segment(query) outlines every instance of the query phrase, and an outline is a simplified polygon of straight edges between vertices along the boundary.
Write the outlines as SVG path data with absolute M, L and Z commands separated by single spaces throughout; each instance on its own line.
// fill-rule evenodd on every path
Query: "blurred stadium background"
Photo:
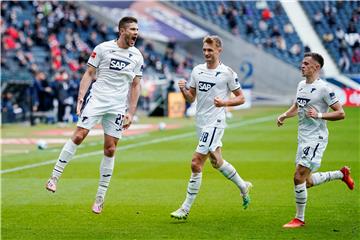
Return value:
M 188 239 L 212 238 L 225 239 L 359 239 L 359 231 L 359 189 L 352 195 L 339 189 L 336 183 L 313 194 L 319 198 L 327 198 L 328 202 L 317 202 L 313 207 L 312 221 L 321 224 L 310 226 L 307 233 L 284 233 L 279 227 L 293 215 L 292 183 L 293 159 L 296 147 L 296 122 L 289 123 L 289 129 L 275 132 L 273 119 L 292 103 L 297 85 L 301 78 L 299 67 L 304 51 L 320 52 L 326 60 L 322 75 L 334 88 L 348 115 L 344 122 L 329 123 L 330 133 L 335 135 L 325 162 L 325 169 L 339 168 L 344 163 L 351 164 L 357 181 L 359 168 L 360 47 L 360 1 L 258 1 L 1 1 L 1 80 L 2 168 L 2 230 L 4 239 L 91 239 Z M 55 159 L 61 146 L 73 129 L 77 119 L 75 108 L 79 84 L 91 51 L 100 42 L 116 38 L 118 19 L 127 15 L 138 17 L 140 36 L 136 44 L 144 56 L 145 62 L 142 89 L 137 112 L 138 120 L 126 134 L 122 146 L 129 149 L 140 140 L 140 145 L 155 144 L 142 149 L 146 154 L 133 150 L 126 150 L 126 160 L 114 180 L 105 211 L 112 211 L 115 215 L 107 215 L 95 225 L 95 216 L 83 215 L 92 203 L 92 194 L 97 184 L 98 154 L 101 150 L 101 129 L 95 129 L 80 152 L 90 163 L 80 159 L 64 173 L 63 188 L 58 200 L 50 199 L 43 187 Z M 235 126 L 247 126 L 248 121 L 258 125 L 229 130 L 224 140 L 229 159 L 237 166 L 249 171 L 248 179 L 253 177 L 259 192 L 254 196 L 262 200 L 254 203 L 254 210 L 236 224 L 236 216 L 244 213 L 230 210 L 238 204 L 222 198 L 221 191 L 234 196 L 234 190 L 219 177 L 208 168 L 209 181 L 214 184 L 199 197 L 199 209 L 190 218 L 199 225 L 168 225 L 167 214 L 180 204 L 188 177 L 188 163 L 195 145 L 192 119 L 194 107 L 185 103 L 177 87 L 179 79 L 188 79 L 193 66 L 203 62 L 201 47 L 202 38 L 209 34 L 220 35 L 224 41 L 223 62 L 237 71 L 248 102 L 241 110 L 229 109 L 234 117 L 228 120 Z M 45 229 L 43 225 L 55 224 L 57 218 L 75 225 L 59 234 L 53 229 Z M 213 199 L 220 199 L 228 205 L 220 219 L 221 225 L 214 227 L 210 218 L 220 214 Z M 287 190 L 283 194 L 266 187 L 269 181 Z M 171 183 L 179 190 L 171 196 L 156 194 L 159 188 L 170 192 L 174 190 Z M 40 139 L 44 139 L 48 149 L 40 151 L 36 145 Z M 340 222 L 337 228 L 326 222 L 326 217 L 335 216 L 334 222 Z M 282 217 L 274 225 L 264 226 L 276 216 Z M 163 121 L 168 131 L 155 131 Z M 261 169 L 265 166 L 271 171 L 281 175 L 276 177 Z M 165 173 L 156 180 L 156 176 L 150 176 L 152 171 Z M 175 135 L 183 136 L 175 144 L 170 143 Z M 118 221 L 128 230 L 117 234 L 119 230 Z M 261 215 L 255 208 L 261 209 L 261 213 L 273 209 L 270 215 Z M 218 193 L 206 195 L 214 185 Z M 350 214 L 353 221 L 347 219 L 339 213 Z M 336 191 L 346 197 L 331 194 Z M 119 162 L 123 161 L 120 147 Z M 272 201 L 281 201 L 275 207 Z M 262 229 L 251 225 L 259 223 Z M 140 194 L 138 187 L 146 190 Z M 147 216 L 140 221 L 137 216 Z M 142 181 L 139 187 L 136 177 Z M 79 184 L 82 194 L 76 189 Z M 280 198 L 273 199 L 272 194 Z M 73 202 L 67 192 L 74 198 Z M 200 206 L 208 205 L 209 209 Z M 201 215 L 209 218 L 204 220 Z
M 181 1 L 171 2 L 149 1 L 120 2 L 94 1 L 71 2 L 49 1 L 1 1 L 1 69 L 2 123 L 8 123 L 28 121 L 35 124 L 39 121 L 51 123 L 60 122 L 76 122 L 76 117 L 74 113 L 78 87 L 90 52 L 100 42 L 116 38 L 118 20 L 124 15 L 134 15 L 139 19 L 140 37 L 136 44 L 145 57 L 145 70 L 139 109 L 144 115 L 168 115 L 167 92 L 178 92 L 177 81 L 182 78 L 187 79 L 193 66 L 202 62 L 201 39 L 208 34 L 217 34 L 223 38 L 225 47 L 222 60 L 237 72 L 247 95 L 248 105 L 288 105 L 292 100 L 300 76 L 298 68 L 304 52 L 311 50 L 325 55 L 325 65 L 322 77 L 331 82 L 345 105 L 359 106 L 360 72 L 360 1 L 305 1 L 301 2 L 257 1 L 248 2 L 234 1 Z

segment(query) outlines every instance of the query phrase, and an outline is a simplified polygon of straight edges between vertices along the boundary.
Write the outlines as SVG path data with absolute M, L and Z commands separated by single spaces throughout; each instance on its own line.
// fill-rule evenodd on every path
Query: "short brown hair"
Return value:
M 118 27 L 119 31 L 119 33 L 121 28 L 125 28 L 126 26 L 126 24 L 136 22 L 134 23 L 138 23 L 138 21 L 135 17 L 129 16 L 125 16 L 127 17 L 123 17 L 119 22 Z
M 222 41 L 220 37 L 216 35 L 209 35 L 205 37 L 204 36 L 203 43 L 206 43 L 211 44 L 215 43 L 216 48 L 217 47 L 220 47 L 221 49 L 222 45 Z
M 312 52 L 308 52 L 304 54 L 304 57 L 310 57 L 314 60 L 320 64 L 320 68 L 322 68 L 324 64 L 324 60 L 322 56 L 320 54 Z

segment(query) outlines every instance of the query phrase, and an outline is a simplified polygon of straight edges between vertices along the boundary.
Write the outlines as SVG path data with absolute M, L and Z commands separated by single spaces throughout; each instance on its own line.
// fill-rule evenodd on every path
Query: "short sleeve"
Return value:
M 96 68 L 98 68 L 99 67 L 101 58 L 102 52 L 100 45 L 97 45 L 92 52 L 90 56 L 88 61 L 88 65 L 90 65 Z
M 190 77 L 189 86 L 192 88 L 196 89 L 196 84 L 195 75 L 195 71 L 194 69 L 191 73 Z
M 326 102 L 328 106 L 330 106 L 334 104 L 339 101 L 336 95 L 335 94 L 334 90 L 328 85 L 326 85 L 323 90 L 323 98 L 325 102 Z
M 238 90 L 236 89 L 241 89 L 241 85 L 238 78 L 237 73 L 236 73 L 230 68 L 228 68 L 229 70 L 230 77 L 228 79 L 228 86 L 231 91 Z
M 141 76 L 143 75 L 144 61 L 143 56 L 140 54 L 139 60 L 136 65 L 134 69 L 134 72 L 136 76 Z
M 299 82 L 296 90 L 295 97 L 293 101 L 293 103 L 297 105 L 297 99 L 300 87 L 301 81 L 300 84 Z

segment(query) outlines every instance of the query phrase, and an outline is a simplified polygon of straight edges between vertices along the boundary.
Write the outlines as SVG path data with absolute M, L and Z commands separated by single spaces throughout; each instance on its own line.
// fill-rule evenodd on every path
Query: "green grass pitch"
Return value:
M 306 227 L 299 229 L 283 229 L 282 225 L 294 217 L 295 209 L 293 186 L 294 159 L 297 145 L 297 118 L 288 119 L 282 128 L 278 128 L 275 123 L 276 116 L 284 111 L 286 107 L 257 107 L 252 109 L 235 112 L 223 139 L 223 157 L 233 164 L 243 178 L 252 182 L 254 186 L 251 192 L 252 203 L 247 211 L 241 208 L 242 201 L 235 185 L 226 179 L 207 162 L 203 174 L 202 186 L 187 221 L 179 221 L 170 218 L 170 212 L 178 208 L 184 199 L 188 180 L 190 175 L 190 161 L 197 142 L 193 119 L 178 120 L 142 119 L 142 122 L 154 122 L 180 123 L 182 127 L 175 130 L 157 131 L 121 141 L 116 156 L 115 169 L 107 196 L 103 213 L 97 216 L 90 211 L 97 188 L 100 162 L 102 146 L 100 137 L 90 137 L 77 152 L 78 157 L 68 165 L 58 185 L 58 191 L 54 194 L 47 192 L 44 187 L 53 167 L 54 163 L 1 174 L 1 239 L 233 239 L 360 239 L 359 148 L 359 128 L 360 108 L 346 108 L 346 120 L 336 122 L 328 122 L 329 141 L 319 172 L 339 169 L 344 165 L 350 166 L 357 185 L 354 191 L 348 190 L 345 184 L 340 181 L 335 181 L 309 189 L 306 213 Z M 48 149 L 41 151 L 32 146 L 22 146 L 2 145 L 2 171 L 17 167 L 44 162 L 58 158 L 60 145 L 52 146 Z M 54 128 L 57 126 L 39 126 L 32 128 L 16 125 L 2 127 L 2 137 L 32 137 L 32 131 L 42 129 Z

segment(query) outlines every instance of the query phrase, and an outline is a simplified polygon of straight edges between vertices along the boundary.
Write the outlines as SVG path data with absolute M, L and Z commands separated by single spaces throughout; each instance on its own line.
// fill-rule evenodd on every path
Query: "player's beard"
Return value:
M 134 46 L 136 41 L 137 37 L 133 37 L 132 35 L 127 35 L 125 39 L 126 44 L 129 48 L 130 47 Z

